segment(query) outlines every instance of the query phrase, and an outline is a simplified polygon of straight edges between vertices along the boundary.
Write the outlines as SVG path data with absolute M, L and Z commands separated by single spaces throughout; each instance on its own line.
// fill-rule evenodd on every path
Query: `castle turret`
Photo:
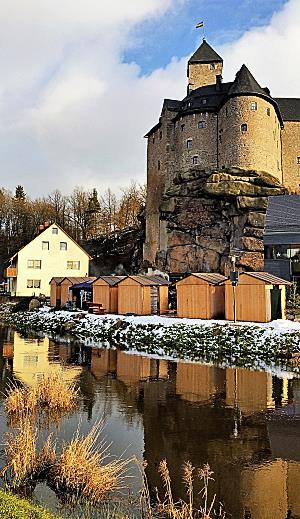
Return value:
M 217 83 L 217 76 L 222 76 L 223 60 L 204 39 L 200 46 L 192 56 L 188 62 L 187 74 L 188 78 L 188 93 L 192 90 L 209 85 L 213 85 Z

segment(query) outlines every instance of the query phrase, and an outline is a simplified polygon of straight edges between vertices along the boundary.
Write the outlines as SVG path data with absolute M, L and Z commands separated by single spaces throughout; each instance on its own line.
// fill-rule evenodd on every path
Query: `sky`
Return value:
M 140 184 L 146 181 L 146 141 L 143 136 L 158 120 L 164 98 L 182 99 L 186 92 L 186 61 L 202 41 L 203 31 L 194 27 L 197 22 L 204 20 L 206 39 L 224 59 L 224 81 L 231 81 L 242 64 L 246 64 L 262 86 L 268 86 L 273 96 L 300 97 L 300 40 L 299 36 L 300 16 L 300 0 L 75 0 L 0 0 L 0 150 L 1 186 L 13 190 L 20 183 L 31 197 L 46 196 L 57 188 L 67 195 L 76 186 L 103 191 L 109 187 L 116 192 L 134 180 Z

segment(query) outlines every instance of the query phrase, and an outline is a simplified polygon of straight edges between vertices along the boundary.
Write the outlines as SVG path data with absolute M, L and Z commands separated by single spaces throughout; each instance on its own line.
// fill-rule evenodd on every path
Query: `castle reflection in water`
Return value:
M 229 517 L 236 519 L 273 519 L 300 518 L 300 383 L 296 376 L 287 375 L 275 376 L 268 372 L 210 366 L 202 364 L 161 360 L 114 350 L 100 349 L 58 344 L 48 339 L 38 340 L 26 340 L 10 330 L 2 330 L 1 345 L 1 378 L 2 390 L 7 378 L 13 376 L 30 385 L 35 384 L 41 375 L 61 369 L 62 364 L 67 367 L 63 374 L 69 380 L 78 379 L 83 397 L 83 409 L 89 420 L 98 418 L 100 401 L 101 411 L 107 419 L 114 414 L 114 427 L 118 427 L 118 420 L 125 420 L 129 427 L 135 427 L 144 445 L 144 452 L 135 453 L 148 461 L 147 474 L 151 491 L 161 486 L 157 470 L 161 459 L 166 458 L 171 473 L 174 493 L 177 498 L 184 495 L 184 489 L 181 479 L 182 464 L 189 459 L 197 468 L 208 462 L 214 472 L 214 480 L 210 489 L 224 505 Z

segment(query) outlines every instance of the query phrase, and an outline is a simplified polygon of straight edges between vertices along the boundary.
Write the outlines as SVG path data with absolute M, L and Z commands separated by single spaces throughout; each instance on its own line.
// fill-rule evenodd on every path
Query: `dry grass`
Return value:
M 75 502 L 86 502 L 95 505 L 107 498 L 110 493 L 121 488 L 120 485 L 125 473 L 125 468 L 128 464 L 129 460 L 117 460 L 104 464 L 105 456 L 106 458 L 104 446 L 102 444 L 99 449 L 97 445 L 101 428 L 101 423 L 96 423 L 87 436 L 80 436 L 78 430 L 69 444 L 65 446 L 51 473 L 51 482 L 59 493 L 68 496 Z
M 183 481 L 186 488 L 186 501 L 182 500 L 178 502 L 174 502 L 171 484 L 171 479 L 166 460 L 163 460 L 159 466 L 159 471 L 165 490 L 165 494 L 162 501 L 157 493 L 157 511 L 160 516 L 172 519 L 193 519 L 196 517 L 199 519 L 225 519 L 225 514 L 221 505 L 215 510 L 215 502 L 216 496 L 214 495 L 210 503 L 208 499 L 208 492 L 209 484 L 213 479 L 212 477 L 213 473 L 207 463 L 202 469 L 196 470 L 190 462 L 186 462 L 183 466 Z M 195 477 L 202 482 L 203 486 L 200 492 L 201 504 L 198 509 L 194 505 L 194 485 Z M 152 517 L 152 510 L 151 513 L 148 517 Z
M 77 407 L 78 403 L 79 390 L 76 388 L 74 383 L 66 382 L 62 377 L 62 373 L 55 373 L 43 377 L 38 386 L 38 400 L 41 407 L 55 413 L 66 412 L 71 412 Z
M 14 418 L 15 419 L 22 422 L 25 418 L 35 414 L 37 406 L 38 400 L 37 393 L 35 389 L 31 389 L 23 385 L 22 386 L 18 386 L 12 383 L 8 387 L 5 393 L 6 400 L 5 403 L 5 410 L 7 414 L 10 419 Z

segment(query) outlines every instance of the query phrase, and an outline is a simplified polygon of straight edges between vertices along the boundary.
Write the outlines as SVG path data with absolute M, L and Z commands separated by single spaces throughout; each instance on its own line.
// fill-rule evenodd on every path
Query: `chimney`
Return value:
M 40 225 L 39 226 L 39 234 L 44 231 L 44 225 L 42 224 Z
M 44 227 L 45 229 L 49 227 L 50 225 L 51 224 L 47 221 L 44 223 Z
M 222 82 L 222 75 L 218 74 L 217 76 L 216 74 L 216 90 L 219 91 L 221 90 Z

